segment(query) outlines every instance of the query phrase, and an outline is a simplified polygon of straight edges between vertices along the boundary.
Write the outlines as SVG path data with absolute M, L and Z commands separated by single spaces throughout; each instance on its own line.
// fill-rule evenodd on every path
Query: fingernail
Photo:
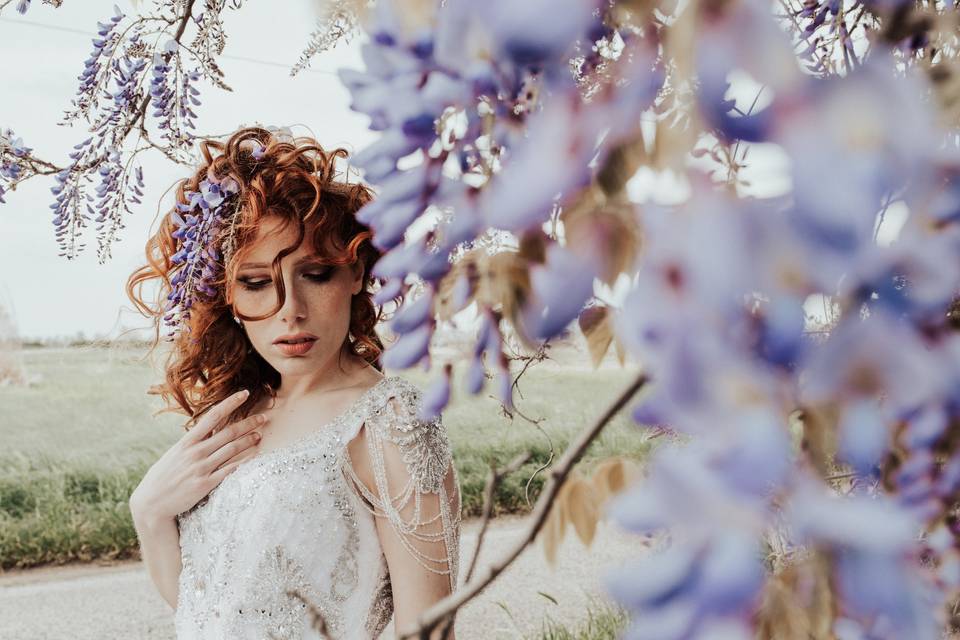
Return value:
M 265 424 L 267 420 L 267 417 L 263 414 L 258 414 L 256 418 L 257 423 L 261 425 Z
M 247 389 L 245 389 L 240 392 L 239 391 L 238 397 L 245 399 L 249 397 L 250 391 Z

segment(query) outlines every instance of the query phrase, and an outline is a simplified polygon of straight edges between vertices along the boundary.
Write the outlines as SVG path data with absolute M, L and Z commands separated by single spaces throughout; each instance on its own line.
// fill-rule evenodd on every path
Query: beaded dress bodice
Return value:
M 452 589 L 456 586 L 459 534 L 459 490 L 448 440 L 441 419 L 419 420 L 420 392 L 412 383 L 391 375 L 367 390 L 347 410 L 330 423 L 288 445 L 256 455 L 242 463 L 192 509 L 178 515 L 182 563 L 175 623 L 178 638 L 236 638 L 277 639 L 324 638 L 345 639 L 378 637 L 391 618 L 393 607 L 390 575 L 377 533 L 376 517 L 389 522 L 412 554 L 418 554 L 418 542 L 431 539 L 445 551 L 439 556 L 421 554 L 417 561 L 435 573 L 447 574 Z M 378 491 L 359 483 L 346 446 L 364 425 Z M 386 466 L 391 458 L 403 462 L 407 481 L 403 487 L 387 486 Z M 422 517 L 420 504 L 432 496 L 440 511 L 431 521 Z

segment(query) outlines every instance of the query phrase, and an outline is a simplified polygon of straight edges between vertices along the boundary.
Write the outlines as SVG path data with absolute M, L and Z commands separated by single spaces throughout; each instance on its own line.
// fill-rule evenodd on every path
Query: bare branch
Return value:
M 583 455 L 589 446 L 599 435 L 612 418 L 650 381 L 646 373 L 641 373 L 587 429 L 568 447 L 561 458 L 551 470 L 543 491 L 537 501 L 526 532 L 501 560 L 488 566 L 480 576 L 464 585 L 454 593 L 443 599 L 421 614 L 418 629 L 402 635 L 402 639 L 418 637 L 427 639 L 432 630 L 451 616 L 461 607 L 475 597 L 514 561 L 520 554 L 536 537 L 546 520 L 555 498 L 574 465 Z

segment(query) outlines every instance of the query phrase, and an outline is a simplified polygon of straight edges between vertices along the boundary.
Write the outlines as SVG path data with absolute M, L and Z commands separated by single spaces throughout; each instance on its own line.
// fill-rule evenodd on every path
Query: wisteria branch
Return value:
M 529 524 L 518 542 L 504 554 L 500 560 L 491 564 L 473 580 L 465 584 L 454 593 L 438 602 L 420 616 L 418 629 L 405 633 L 401 638 L 428 638 L 433 629 L 471 600 L 517 559 L 523 550 L 536 538 L 547 518 L 556 496 L 575 465 L 582 457 L 590 445 L 600 434 L 610 421 L 649 381 L 647 373 L 641 373 L 629 384 L 599 417 L 570 444 L 556 464 L 551 469 L 544 487 L 529 518 Z

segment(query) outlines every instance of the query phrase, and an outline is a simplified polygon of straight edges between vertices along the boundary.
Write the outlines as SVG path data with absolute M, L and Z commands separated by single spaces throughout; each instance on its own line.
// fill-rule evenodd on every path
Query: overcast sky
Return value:
M 145 318 L 133 312 L 124 292 L 125 279 L 143 260 L 145 242 L 160 203 L 164 210 L 172 204 L 172 195 L 163 193 L 186 172 L 155 152 L 141 153 L 147 186 L 143 204 L 127 219 L 121 242 L 113 244 L 113 259 L 103 266 L 97 262 L 95 232 L 86 236 L 87 247 L 78 259 L 71 261 L 59 257 L 50 210 L 52 178 L 39 177 L 28 180 L 0 204 L 0 304 L 12 311 L 21 337 L 114 335 L 123 327 L 145 326 Z M 316 20 L 315 4 L 308 1 L 290 2 L 248 2 L 238 11 L 226 11 L 225 21 L 229 37 L 222 65 L 233 94 L 203 84 L 196 130 L 202 133 L 225 133 L 245 124 L 292 126 L 295 134 L 314 134 L 323 146 L 343 146 L 354 152 L 375 139 L 367 127 L 367 117 L 349 110 L 349 97 L 334 72 L 339 66 L 360 68 L 358 40 L 315 58 L 312 69 L 291 78 L 288 70 L 298 59 Z M 66 0 L 59 10 L 36 1 L 23 18 L 9 7 L 0 17 L 0 80 L 0 128 L 11 128 L 41 157 L 62 165 L 71 146 L 89 136 L 80 123 L 72 128 L 56 126 L 76 89 L 78 76 L 89 53 L 97 22 L 111 16 L 113 1 Z M 129 15 L 135 10 L 130 0 L 119 0 L 118 5 Z

